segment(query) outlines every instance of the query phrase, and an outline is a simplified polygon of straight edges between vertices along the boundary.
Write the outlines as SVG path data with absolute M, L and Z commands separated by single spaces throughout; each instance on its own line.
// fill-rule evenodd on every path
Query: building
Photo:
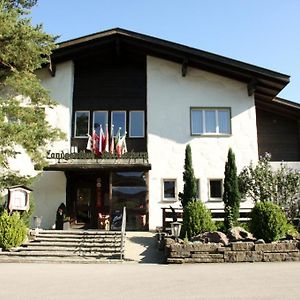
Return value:
M 50 90 L 52 97 L 59 103 L 55 109 L 47 109 L 47 115 L 51 124 L 62 129 L 67 135 L 67 139 L 49 146 L 49 165 L 38 177 L 33 188 L 36 205 L 36 215 L 42 216 L 42 227 L 49 228 L 55 223 L 56 210 L 61 203 L 65 203 L 71 217 L 79 223 L 86 223 L 92 228 L 97 226 L 99 212 L 105 215 L 116 216 L 125 204 L 127 208 L 127 228 L 131 230 L 150 230 L 162 224 L 162 207 L 179 207 L 178 194 L 183 188 L 182 177 L 185 147 L 191 145 L 193 157 L 193 165 L 199 188 L 199 197 L 211 209 L 222 209 L 222 183 L 226 158 L 229 146 L 235 151 L 238 171 L 252 161 L 256 162 L 260 154 L 271 152 L 274 161 L 287 161 L 300 170 L 300 104 L 275 97 L 289 83 L 289 76 L 228 58 L 156 38 L 118 28 L 60 43 L 52 58 L 52 65 L 44 68 L 37 73 L 45 87 Z M 120 126 L 123 135 L 126 130 L 128 153 L 120 158 L 105 157 L 97 159 L 91 158 L 90 153 L 87 149 L 88 135 L 100 130 L 99 123 L 105 129 L 107 123 L 109 131 L 114 123 L 114 135 Z M 23 167 L 34 172 L 30 162 L 23 158 Z M 241 203 L 241 209 L 251 208 L 252 203 L 245 201 Z

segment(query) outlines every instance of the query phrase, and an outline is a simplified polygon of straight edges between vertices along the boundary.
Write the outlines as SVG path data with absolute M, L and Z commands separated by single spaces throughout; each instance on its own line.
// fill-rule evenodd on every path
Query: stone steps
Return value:
M 0 262 L 6 261 L 11 262 L 20 260 L 20 262 L 42 261 L 49 262 L 55 261 L 68 262 L 81 262 L 84 260 L 91 262 L 98 260 L 104 261 L 120 259 L 123 249 L 121 249 L 121 233 L 117 232 L 77 230 L 64 231 L 48 230 L 41 230 L 37 231 L 31 231 L 30 236 L 30 241 L 25 243 L 20 247 L 10 252 L 0 252 Z

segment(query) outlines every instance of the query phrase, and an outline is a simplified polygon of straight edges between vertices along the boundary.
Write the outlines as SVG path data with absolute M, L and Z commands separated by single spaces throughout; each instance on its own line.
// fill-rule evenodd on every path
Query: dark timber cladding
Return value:
M 129 127 L 129 110 L 141 110 L 145 111 L 145 119 L 147 115 L 146 110 L 146 56 L 133 52 L 118 42 L 118 40 L 114 40 L 105 45 L 98 46 L 88 49 L 74 58 L 75 71 L 73 103 L 73 111 L 80 110 L 90 110 L 92 120 L 93 111 L 100 110 L 108 111 L 109 125 L 112 111 L 117 110 L 127 111 L 126 120 L 127 132 Z M 127 146 L 129 151 L 142 152 L 147 152 L 146 146 L 147 144 L 146 138 L 147 122 L 145 121 L 145 138 L 127 138 Z M 87 143 L 81 139 L 73 139 L 73 145 L 83 143 Z M 73 117 L 73 133 L 74 131 L 74 115 Z
M 271 153 L 272 156 L 271 161 L 300 161 L 300 156 L 300 118 L 296 116 L 297 110 L 289 110 L 289 115 L 277 104 L 271 109 L 271 104 L 267 105 L 263 105 L 257 102 L 256 116 L 257 114 L 257 123 L 258 145 L 259 155 L 263 155 L 267 152 Z M 298 109 L 298 116 L 300 113 L 300 109 Z

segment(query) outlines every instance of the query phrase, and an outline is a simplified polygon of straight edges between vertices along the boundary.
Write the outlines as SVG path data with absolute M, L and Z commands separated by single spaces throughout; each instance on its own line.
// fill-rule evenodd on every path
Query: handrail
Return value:
M 124 205 L 123 210 L 122 218 L 121 235 L 121 244 L 120 259 L 122 260 L 124 257 L 124 247 L 125 243 L 126 227 L 126 208 Z

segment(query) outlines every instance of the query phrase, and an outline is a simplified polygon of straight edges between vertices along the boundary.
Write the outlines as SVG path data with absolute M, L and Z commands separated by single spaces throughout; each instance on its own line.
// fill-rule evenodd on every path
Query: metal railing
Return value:
M 123 210 L 122 218 L 121 235 L 121 242 L 120 257 L 121 261 L 124 257 L 125 244 L 126 228 L 126 208 L 124 205 Z

